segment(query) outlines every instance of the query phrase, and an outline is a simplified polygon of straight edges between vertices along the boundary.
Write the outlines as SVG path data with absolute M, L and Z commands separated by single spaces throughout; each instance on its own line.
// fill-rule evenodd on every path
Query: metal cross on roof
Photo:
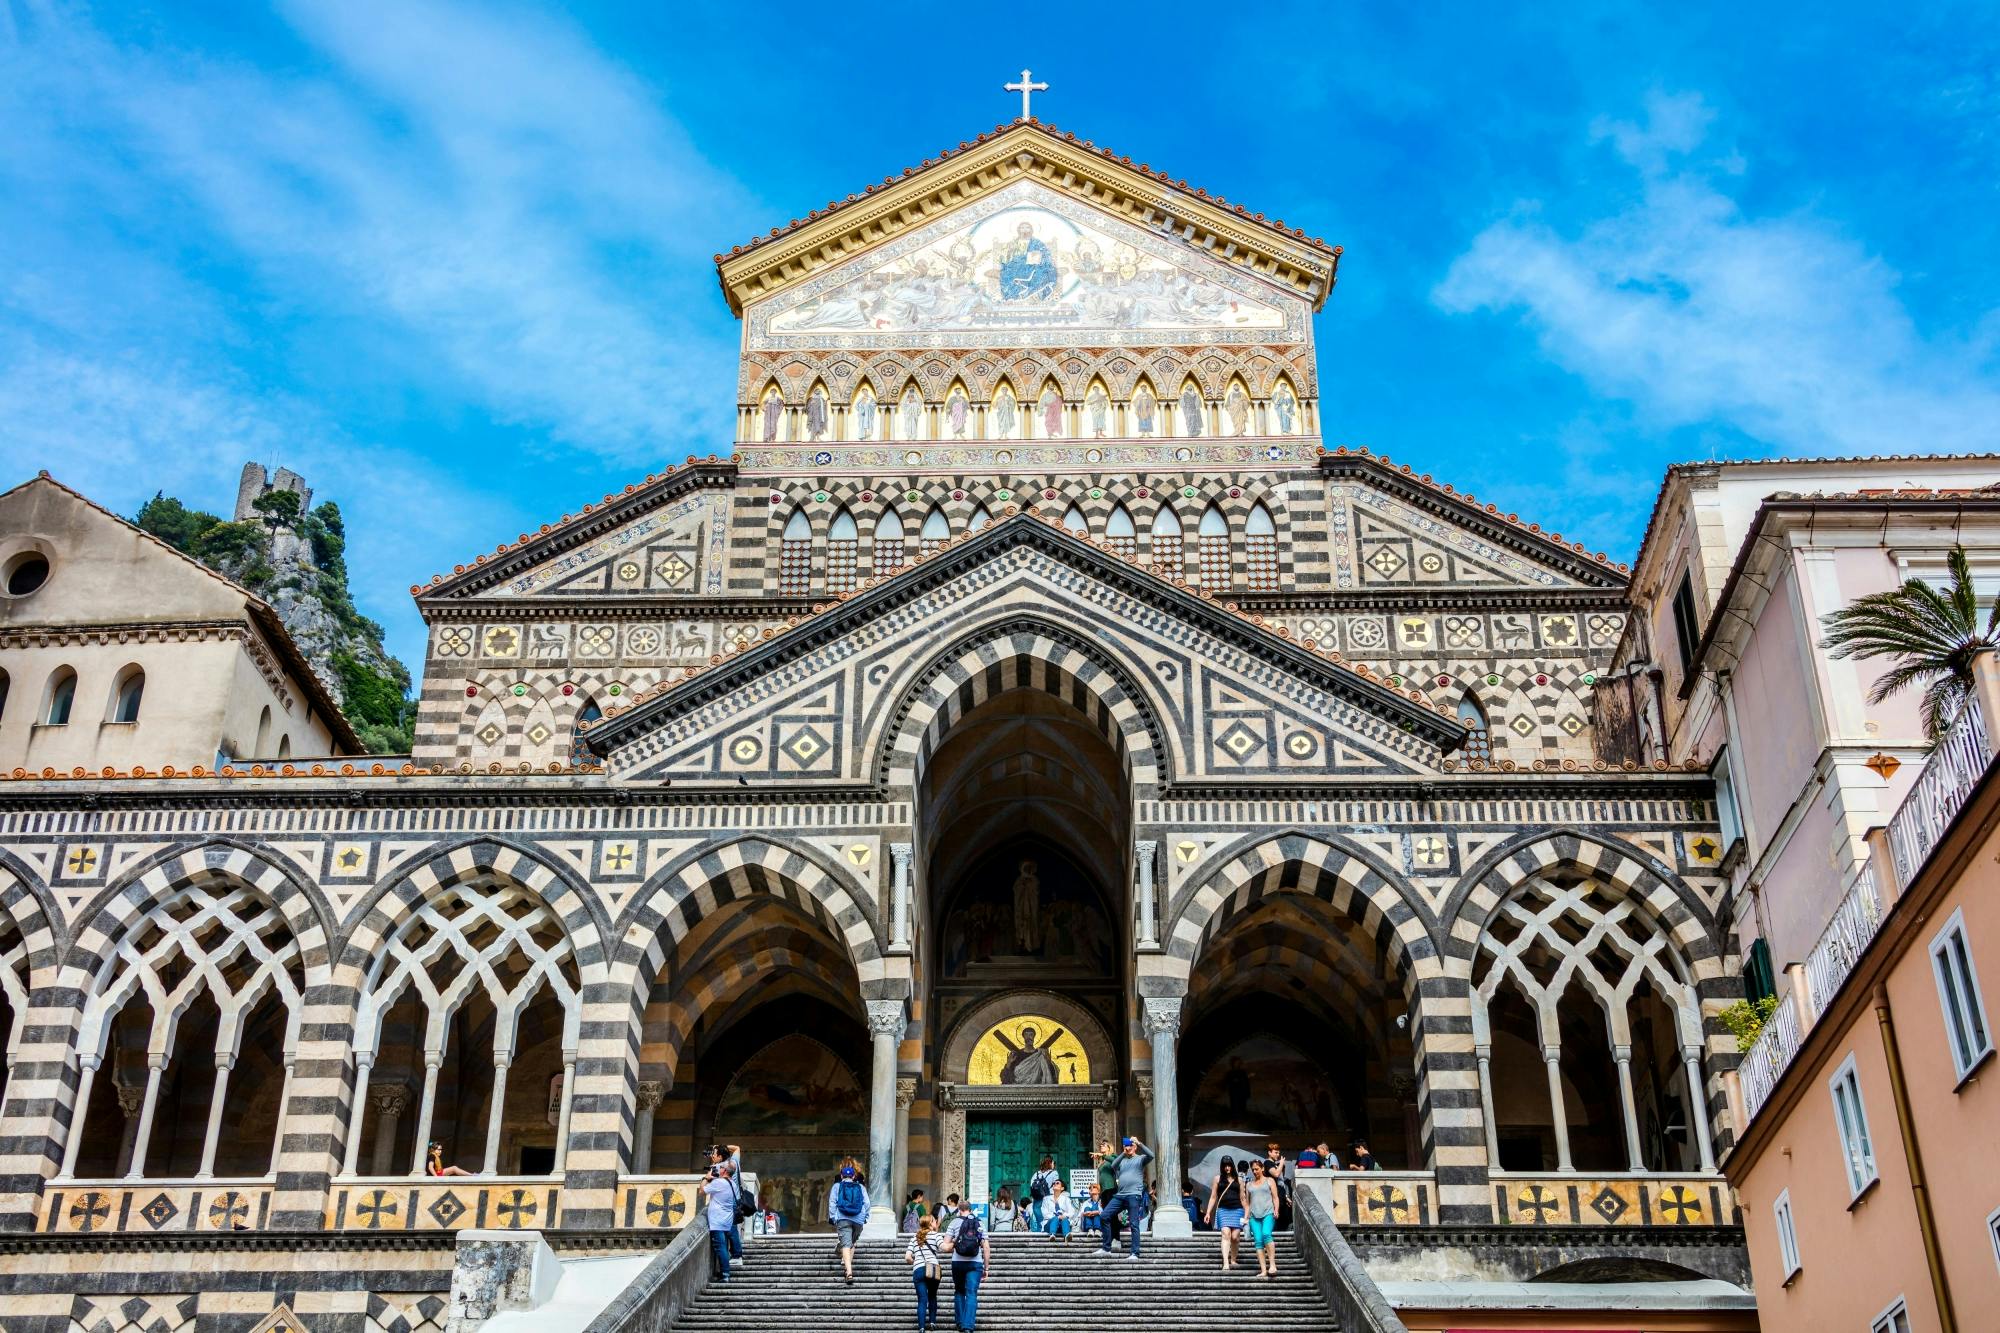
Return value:
M 1031 80 L 1031 72 L 1024 68 L 1019 81 L 1005 84 L 1003 88 L 1008 91 L 1019 91 L 1022 99 L 1022 108 L 1019 120 L 1026 121 L 1032 119 L 1030 107 L 1031 92 L 1048 90 L 1049 86 L 1046 82 L 1035 82 Z

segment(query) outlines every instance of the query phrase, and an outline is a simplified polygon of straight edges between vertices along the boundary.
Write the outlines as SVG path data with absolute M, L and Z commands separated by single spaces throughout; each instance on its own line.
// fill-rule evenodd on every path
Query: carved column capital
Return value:
M 917 1089 L 918 1079 L 914 1076 L 899 1076 L 897 1080 L 897 1105 L 900 1110 L 908 1110 L 913 1104 Z
M 639 1110 L 655 1110 L 662 1102 L 667 1086 L 664 1081 L 646 1080 L 638 1083 L 636 1091 L 636 1103 Z
M 1143 1000 L 1142 1020 L 1149 1037 L 1156 1037 L 1162 1034 L 1169 1036 L 1177 1034 L 1181 1022 L 1184 1000 L 1178 997 L 1163 998 L 1149 997 Z
M 913 843 L 890 843 L 889 848 L 895 867 L 900 871 L 907 870 L 913 855 Z
M 900 1042 L 906 1029 L 905 1008 L 903 1000 L 870 1000 L 865 1002 L 870 1033 L 876 1035 L 887 1035 Z
M 1141 1071 L 1133 1074 L 1135 1089 L 1143 1102 L 1149 1107 L 1153 1101 L 1154 1087 L 1153 1075 L 1149 1072 Z
M 370 1083 L 366 1094 L 371 1107 L 382 1114 L 400 1116 L 407 1107 L 411 1098 L 411 1089 L 402 1082 Z
M 142 1108 L 144 1097 L 144 1087 L 127 1085 L 120 1083 L 114 1085 L 117 1102 L 121 1113 L 128 1119 L 138 1116 Z

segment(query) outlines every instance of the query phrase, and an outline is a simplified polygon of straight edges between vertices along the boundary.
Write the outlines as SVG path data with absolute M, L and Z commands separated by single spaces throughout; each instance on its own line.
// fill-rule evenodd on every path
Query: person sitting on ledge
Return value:
M 435 1177 L 458 1176 L 462 1177 L 476 1174 L 454 1164 L 446 1164 L 443 1160 L 443 1150 L 440 1143 L 433 1141 L 429 1144 L 426 1166 L 426 1174 Z

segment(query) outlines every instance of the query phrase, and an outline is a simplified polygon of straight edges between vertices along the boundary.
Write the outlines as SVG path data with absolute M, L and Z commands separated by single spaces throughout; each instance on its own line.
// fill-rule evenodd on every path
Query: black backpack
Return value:
M 976 1217 L 968 1215 L 960 1225 L 954 1246 L 954 1255 L 963 1258 L 976 1258 L 980 1255 L 981 1237 Z
M 1042 1174 L 1037 1174 L 1031 1181 L 1029 1188 L 1029 1194 L 1031 1201 L 1039 1201 L 1049 1195 L 1051 1191 L 1047 1181 Z

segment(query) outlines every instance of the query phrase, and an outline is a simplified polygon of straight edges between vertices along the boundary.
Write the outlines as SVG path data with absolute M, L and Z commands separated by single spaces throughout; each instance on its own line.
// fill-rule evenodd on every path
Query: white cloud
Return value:
M 1807 212 L 1753 217 L 1720 184 L 1743 169 L 1740 157 L 1720 151 L 1701 161 L 1713 115 L 1699 98 L 1655 96 L 1644 124 L 1603 121 L 1593 131 L 1638 172 L 1639 191 L 1630 207 L 1567 229 L 1550 222 L 1544 203 L 1529 203 L 1483 230 L 1435 288 L 1432 299 L 1444 310 L 1513 312 L 1537 333 L 1544 354 L 1602 394 L 1628 400 L 1645 424 L 1664 429 L 1711 427 L 1742 433 L 1782 453 L 1804 456 L 2000 448 L 2000 382 L 1972 344 L 1924 333 L 1897 294 L 1897 272 L 1834 224 Z

